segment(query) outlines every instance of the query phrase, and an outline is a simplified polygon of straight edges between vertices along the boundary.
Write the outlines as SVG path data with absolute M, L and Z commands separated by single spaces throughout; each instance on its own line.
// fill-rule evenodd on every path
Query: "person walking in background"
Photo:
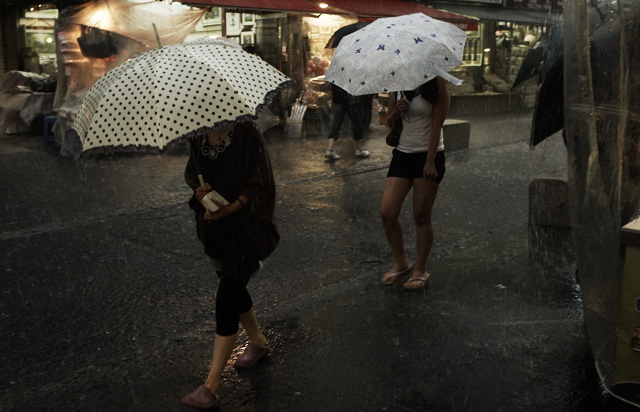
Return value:
M 222 373 L 233 351 L 238 333 L 238 324 L 241 323 L 251 341 L 235 363 L 236 368 L 249 368 L 268 355 L 270 347 L 257 322 L 247 284 L 252 275 L 260 271 L 263 260 L 271 254 L 279 242 L 279 235 L 275 221 L 275 184 L 270 161 L 264 138 L 253 122 L 247 122 L 211 131 L 192 140 L 191 153 L 185 171 L 185 180 L 194 192 L 189 204 L 195 213 L 198 238 L 204 245 L 204 249 L 219 279 L 215 310 L 216 330 L 212 361 L 206 382 L 180 400 L 183 405 L 200 410 L 215 409 L 219 404 L 218 394 Z M 202 200 L 214 189 L 229 203 L 212 200 L 218 210 L 211 214 L 211 203 L 206 210 Z
M 362 121 L 362 105 L 360 97 L 351 95 L 341 88 L 332 83 L 332 110 L 330 130 L 328 138 L 328 146 L 324 157 L 331 160 L 336 160 L 341 157 L 333 150 L 334 143 L 338 139 L 341 126 L 345 116 L 348 115 L 352 124 L 353 134 L 353 138 L 355 145 L 355 157 L 368 157 L 370 153 L 366 150 L 362 149 L 363 128 Z
M 371 131 L 371 122 L 372 118 L 373 102 L 374 94 L 364 95 L 360 96 L 362 100 L 362 121 L 363 131 L 365 135 Z
M 382 283 L 386 285 L 394 285 L 411 272 L 410 279 L 402 285 L 407 290 L 415 290 L 424 286 L 429 278 L 426 264 L 433 242 L 434 237 L 431 216 L 439 185 L 445 173 L 445 160 L 442 127 L 449 109 L 450 97 L 447 82 L 439 76 L 411 91 L 400 92 L 404 98 L 398 98 L 399 93 L 390 93 L 389 100 L 388 124 L 390 128 L 398 119 L 402 119 L 403 127 L 398 146 L 393 151 L 381 203 L 381 216 L 385 234 L 390 245 L 394 261 L 391 271 L 383 276 Z M 412 264 L 405 251 L 401 224 L 399 217 L 404 200 L 413 186 L 413 212 L 416 229 L 416 260 L 412 270 Z

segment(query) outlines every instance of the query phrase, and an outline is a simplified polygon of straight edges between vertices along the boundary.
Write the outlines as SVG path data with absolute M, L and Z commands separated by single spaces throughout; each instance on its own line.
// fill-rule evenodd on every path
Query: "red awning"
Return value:
M 318 15 L 323 13 L 349 15 L 354 14 L 358 16 L 360 20 L 369 21 L 382 17 L 390 17 L 421 12 L 433 18 L 453 23 L 466 30 L 472 30 L 477 29 L 477 19 L 436 9 L 417 3 L 407 1 L 387 0 L 182 0 L 183 4 L 198 6 L 222 7 L 233 9 L 263 10 L 268 11 L 308 13 Z M 323 9 L 318 6 L 323 2 L 329 6 Z
M 334 7 L 320 8 L 317 3 L 313 1 L 297 0 L 182 0 L 182 3 L 186 5 L 216 7 L 222 7 L 232 9 L 236 9 L 259 10 L 277 12 L 293 12 L 313 14 L 319 15 L 324 13 L 335 14 L 349 14 L 351 11 L 341 10 L 336 10 Z

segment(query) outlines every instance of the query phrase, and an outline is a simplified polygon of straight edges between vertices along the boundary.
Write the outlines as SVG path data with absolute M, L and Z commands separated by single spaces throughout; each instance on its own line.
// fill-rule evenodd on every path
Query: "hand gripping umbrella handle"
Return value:
M 197 162 L 197 158 L 196 154 L 195 143 L 194 141 L 191 141 L 189 146 L 190 146 L 191 155 L 192 155 L 196 163 L 196 167 L 198 172 L 198 176 L 199 182 L 201 187 L 205 185 L 204 181 L 203 176 L 200 172 L 200 168 Z M 206 209 L 206 213 L 210 216 L 210 213 L 208 209 Z

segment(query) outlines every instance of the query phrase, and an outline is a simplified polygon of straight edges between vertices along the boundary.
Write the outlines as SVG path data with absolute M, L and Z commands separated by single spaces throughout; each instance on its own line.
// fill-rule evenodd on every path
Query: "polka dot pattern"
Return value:
M 171 142 L 181 137 L 189 136 L 233 121 L 257 118 L 262 106 L 268 102 L 276 92 L 292 84 L 292 80 L 258 57 L 245 52 L 240 47 L 219 39 L 200 39 L 193 41 L 172 45 L 139 54 L 105 74 L 87 93 L 73 127 L 79 134 L 84 151 L 102 148 L 135 148 L 149 147 L 163 149 Z
M 462 56 L 467 36 L 464 32 L 452 24 L 428 17 L 421 12 L 409 15 L 379 19 L 359 30 L 343 38 L 336 49 L 330 66 L 325 76 L 326 80 L 337 85 L 353 95 L 371 94 L 413 89 L 437 76 L 442 77 L 455 84 L 461 84 L 460 80 L 446 73 L 462 63 Z

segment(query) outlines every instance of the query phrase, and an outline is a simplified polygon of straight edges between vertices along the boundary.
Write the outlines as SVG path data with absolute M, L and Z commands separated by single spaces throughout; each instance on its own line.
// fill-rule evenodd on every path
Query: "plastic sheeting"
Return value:
M 100 0 L 84 4 L 71 9 L 69 14 L 58 21 L 63 24 L 77 24 L 97 28 L 118 34 L 139 41 L 149 48 L 158 47 L 152 24 L 155 22 L 161 42 L 165 45 L 178 43 L 184 40 L 206 11 L 205 9 L 191 9 L 177 4 L 171 5 L 163 2 L 153 1 L 136 2 L 121 0 Z
M 168 45 L 182 42 L 205 13 L 206 9 L 194 9 L 175 3 L 171 5 L 163 2 L 151 1 L 98 0 L 62 10 L 56 24 L 56 31 L 59 62 L 64 64 L 64 68 L 59 70 L 58 85 L 54 103 L 58 116 L 54 129 L 55 138 L 61 145 L 61 155 L 73 157 L 78 154 L 79 142 L 71 127 L 85 95 L 89 88 L 108 71 L 126 61 L 133 55 L 146 50 L 158 47 L 153 24 L 155 24 L 162 45 Z
M 634 350 L 630 342 L 621 342 L 621 332 L 629 325 L 622 322 L 620 307 L 634 303 L 621 300 L 624 258 L 621 242 L 621 227 L 637 216 L 640 209 L 640 70 L 640 50 L 637 46 L 637 40 L 640 36 L 640 2 L 633 0 L 603 0 L 591 2 L 584 1 L 564 2 L 564 104 L 565 130 L 567 138 L 572 229 L 575 243 L 578 272 L 582 293 L 586 325 L 597 368 L 605 386 L 611 393 L 627 401 L 640 405 L 640 351 Z M 640 309 L 632 308 L 631 328 L 640 324 Z M 622 359 L 627 369 L 634 372 L 621 376 L 619 366 Z M 640 282 L 636 273 L 634 281 Z

